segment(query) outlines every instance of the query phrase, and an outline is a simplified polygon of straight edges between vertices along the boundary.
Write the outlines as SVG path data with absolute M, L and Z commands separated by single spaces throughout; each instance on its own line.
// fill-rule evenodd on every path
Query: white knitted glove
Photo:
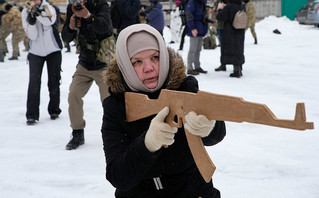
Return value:
M 164 122 L 166 117 L 169 113 L 169 108 L 165 106 L 152 120 L 150 126 L 146 134 L 145 139 L 145 143 L 146 147 L 150 152 L 154 152 L 158 150 L 164 145 L 170 145 L 174 143 L 174 138 L 176 131 L 177 133 L 177 129 L 176 127 L 172 127 L 168 124 Z
M 215 120 L 208 120 L 206 116 L 202 115 L 197 115 L 195 112 L 191 111 L 185 117 L 186 122 L 184 126 L 188 131 L 194 135 L 202 137 L 207 137 L 210 133 L 214 127 L 216 122 Z

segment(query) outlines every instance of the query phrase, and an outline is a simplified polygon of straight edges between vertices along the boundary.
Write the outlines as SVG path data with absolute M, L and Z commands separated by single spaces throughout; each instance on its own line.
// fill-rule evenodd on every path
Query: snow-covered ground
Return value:
M 266 104 L 279 119 L 294 119 L 296 102 L 305 102 L 307 121 L 314 122 L 315 130 L 299 131 L 253 124 L 227 122 L 227 137 L 219 144 L 207 149 L 217 169 L 213 177 L 215 186 L 220 190 L 223 198 L 264 198 L 298 197 L 319 198 L 319 132 L 318 128 L 319 118 L 319 65 L 318 61 L 319 43 L 319 28 L 301 25 L 284 17 L 279 18 L 271 16 L 255 24 L 259 45 L 254 45 L 250 31 L 246 31 L 245 50 L 246 62 L 243 67 L 243 78 L 235 79 L 228 77 L 233 67 L 229 65 L 226 72 L 215 72 L 214 68 L 219 66 L 220 49 L 202 51 L 201 56 L 202 67 L 207 70 L 209 74 L 197 76 L 201 90 L 222 94 L 241 97 L 248 101 Z M 69 141 L 71 130 L 67 113 L 68 105 L 67 101 L 68 89 L 78 59 L 73 46 L 72 53 L 63 53 L 61 96 L 62 113 L 59 119 L 52 121 L 47 112 L 48 97 L 46 68 L 43 72 L 40 120 L 35 126 L 27 126 L 25 117 L 28 80 L 28 66 L 26 62 L 26 52 L 22 52 L 24 45 L 20 44 L 20 56 L 18 61 L 8 61 L 12 48 L 8 37 L 9 51 L 4 63 L 0 63 L 0 110 L 1 114 L 0 125 L 0 198 L 39 198 L 92 197 L 97 198 L 114 197 L 114 189 L 105 178 L 105 162 L 100 131 L 102 112 L 97 86 L 94 84 L 85 98 L 85 117 L 87 124 L 85 131 L 86 144 L 73 151 L 65 151 L 65 145 Z M 187 36 L 184 50 L 180 52 L 186 61 L 189 44 Z M 165 28 L 164 35 L 166 42 L 170 41 L 170 30 Z M 283 33 L 280 35 L 272 33 L 273 29 L 278 29 Z M 171 44 L 171 48 L 178 49 L 179 44 Z

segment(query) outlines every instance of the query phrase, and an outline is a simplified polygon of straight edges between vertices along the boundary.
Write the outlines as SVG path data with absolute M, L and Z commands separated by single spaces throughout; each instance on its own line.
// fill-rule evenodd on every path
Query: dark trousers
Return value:
M 179 50 L 183 50 L 183 48 L 185 37 L 188 31 L 188 25 L 185 25 L 185 26 L 182 33 L 181 38 L 181 40 Z
M 61 109 L 59 108 L 60 102 L 60 96 L 61 64 L 62 60 L 61 51 L 57 51 L 50 54 L 45 57 L 38 56 L 30 53 L 28 54 L 29 68 L 29 84 L 28 89 L 27 108 L 26 117 L 35 119 L 39 120 L 40 91 L 41 89 L 41 79 L 44 63 L 46 62 L 47 65 L 48 79 L 49 100 L 48 109 L 49 114 L 61 114 Z

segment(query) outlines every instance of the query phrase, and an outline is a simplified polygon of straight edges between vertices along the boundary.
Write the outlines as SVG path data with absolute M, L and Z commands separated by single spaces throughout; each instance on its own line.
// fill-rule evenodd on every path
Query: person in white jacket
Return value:
M 62 54 L 61 56 L 62 43 L 58 33 L 56 21 L 57 15 L 54 7 L 44 0 L 31 0 L 27 6 L 22 10 L 22 22 L 25 33 L 30 40 L 29 45 L 30 45 L 29 52 L 27 57 L 29 65 L 29 81 L 27 103 L 27 112 L 26 110 L 27 125 L 34 125 L 39 119 L 40 92 L 41 86 L 41 78 L 44 64 L 46 61 L 48 76 L 48 86 L 50 99 L 48 106 L 48 112 L 52 120 L 57 119 L 61 113 L 60 104 L 60 84 L 61 76 L 60 74 L 61 70 Z
M 179 9 L 180 1 L 176 1 L 175 3 L 176 7 L 175 11 L 171 11 L 170 14 L 170 19 L 171 19 L 170 23 L 171 35 L 171 39 L 170 44 L 175 43 L 179 43 L 180 36 L 181 30 L 181 22 Z

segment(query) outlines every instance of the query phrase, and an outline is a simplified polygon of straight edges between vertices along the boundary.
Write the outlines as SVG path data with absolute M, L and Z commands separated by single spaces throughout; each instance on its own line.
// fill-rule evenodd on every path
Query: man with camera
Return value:
M 27 57 L 29 65 L 29 82 L 27 102 L 27 110 L 26 115 L 27 121 L 27 125 L 34 125 L 39 119 L 40 92 L 41 84 L 41 78 L 44 64 L 46 61 L 48 76 L 48 87 L 50 99 L 48 106 L 48 112 L 52 121 L 58 118 L 61 111 L 60 106 L 60 96 L 61 64 L 62 58 L 61 54 L 62 44 L 57 28 L 56 19 L 57 17 L 55 9 L 45 0 L 29 0 L 22 12 L 22 24 L 25 32 L 30 41 L 29 46 L 30 44 L 29 52 Z
M 84 135 L 85 121 L 83 117 L 83 98 L 86 94 L 94 81 L 99 86 L 100 98 L 101 101 L 109 95 L 107 88 L 102 77 L 102 73 L 106 68 L 108 64 L 113 58 L 115 50 L 115 45 L 113 35 L 113 29 L 110 14 L 110 8 L 105 0 L 71 0 L 67 8 L 67 15 L 62 32 L 62 37 L 64 42 L 69 43 L 74 40 L 77 47 L 77 53 L 79 53 L 79 58 L 73 78 L 69 88 L 69 94 L 68 98 L 69 106 L 69 116 L 72 130 L 72 137 L 66 146 L 66 150 L 71 150 L 76 149 L 85 142 Z

